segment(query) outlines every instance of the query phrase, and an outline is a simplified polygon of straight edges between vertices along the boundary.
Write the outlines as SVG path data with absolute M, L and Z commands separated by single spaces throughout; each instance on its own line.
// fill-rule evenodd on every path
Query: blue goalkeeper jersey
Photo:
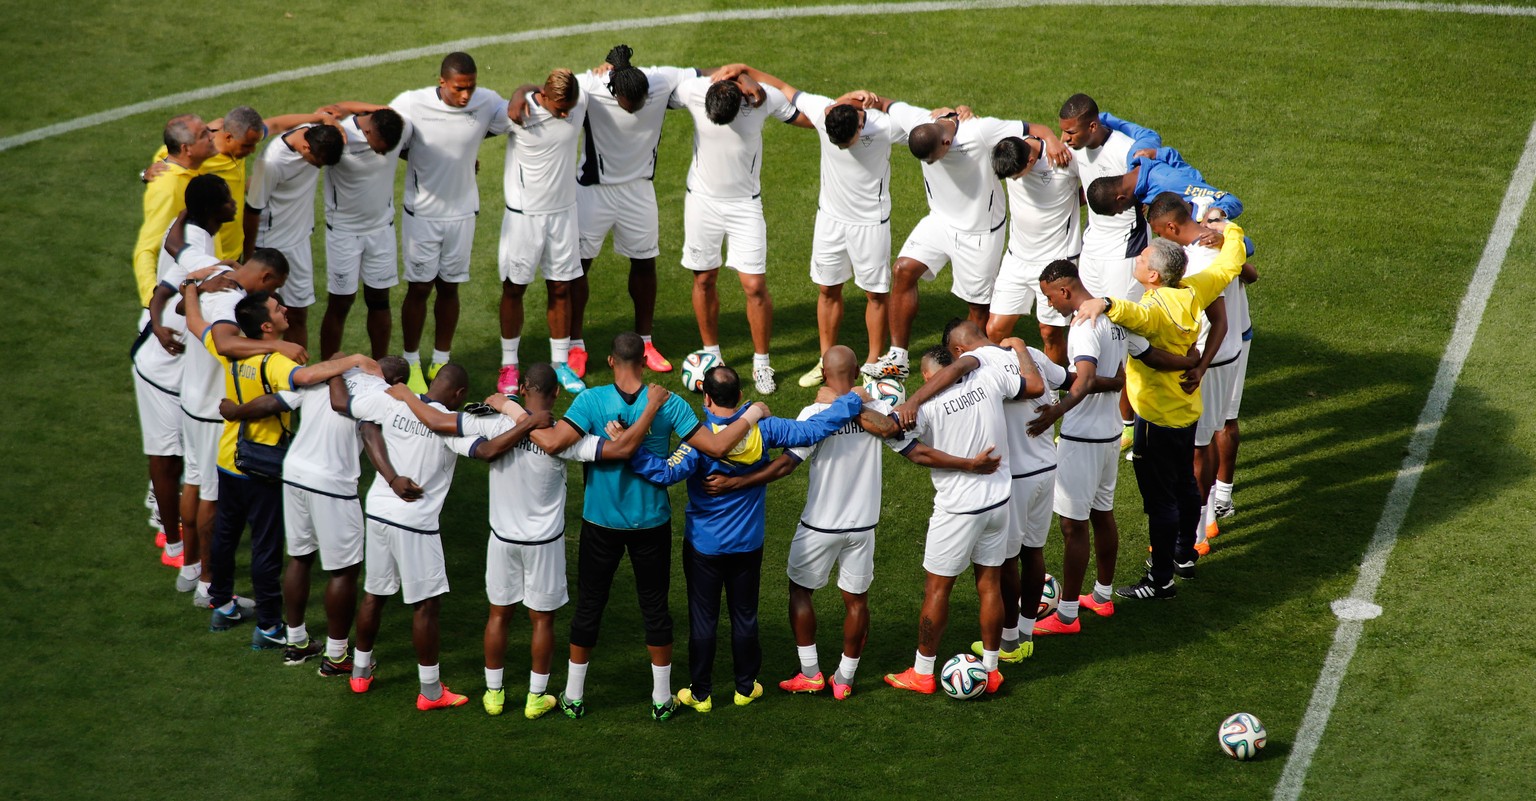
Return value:
M 1174 148 L 1165 147 L 1157 149 L 1153 157 L 1134 157 L 1130 165 L 1132 169 L 1139 168 L 1135 190 L 1136 200 L 1147 205 L 1162 192 L 1172 192 L 1180 195 L 1188 201 L 1200 196 L 1212 198 L 1212 206 L 1222 209 L 1228 218 L 1235 219 L 1243 213 L 1243 204 L 1235 195 L 1212 186 L 1206 182 L 1201 172 L 1183 160 L 1182 155 Z

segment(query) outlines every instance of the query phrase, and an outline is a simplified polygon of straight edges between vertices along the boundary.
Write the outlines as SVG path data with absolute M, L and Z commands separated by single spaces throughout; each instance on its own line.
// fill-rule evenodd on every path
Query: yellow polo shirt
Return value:
M 185 191 L 190 180 L 198 174 L 172 162 L 165 162 L 166 170 L 145 186 L 143 201 L 143 218 L 132 258 L 133 275 L 142 306 L 147 307 L 157 281 L 158 258 L 168 229 L 176 217 L 185 207 Z M 166 153 L 163 147 L 158 157 L 162 161 Z
M 1231 223 L 1224 233 L 1225 241 L 1220 253 L 1211 266 L 1196 275 L 1185 277 L 1178 287 L 1162 287 L 1144 294 L 1138 303 L 1116 299 L 1107 314 L 1111 321 L 1147 339 L 1150 346 L 1181 355 L 1198 341 L 1200 314 L 1238 274 L 1246 260 L 1243 230 Z M 1202 412 L 1201 392 L 1186 393 L 1180 385 L 1180 372 L 1156 370 L 1133 358 L 1128 360 L 1126 379 L 1129 398 L 1136 413 L 1153 424 L 1174 429 L 1196 424 Z
M 238 403 L 247 402 L 266 394 L 263 388 L 263 373 L 272 393 L 293 389 L 292 376 L 301 366 L 279 352 L 248 357 L 232 364 L 221 356 L 217 358 L 223 371 L 226 397 Z M 247 437 L 253 441 L 266 444 L 278 444 L 285 430 L 292 432 L 291 412 L 281 414 L 246 422 Z M 244 476 L 235 465 L 235 455 L 240 423 L 225 420 L 220 439 L 217 464 L 220 470 L 236 476 Z M 210 353 L 215 352 L 210 331 L 203 340 Z
M 244 217 L 246 180 L 246 159 L 234 159 L 223 154 L 217 153 L 202 164 L 192 175 L 214 174 L 224 179 L 236 204 L 236 215 L 233 221 L 221 227 L 215 238 L 215 249 L 220 260 L 240 260 L 243 253 L 244 241 L 243 221 Z M 155 156 L 156 160 L 163 160 L 168 152 L 163 145 Z M 162 230 L 170 224 L 168 219 Z

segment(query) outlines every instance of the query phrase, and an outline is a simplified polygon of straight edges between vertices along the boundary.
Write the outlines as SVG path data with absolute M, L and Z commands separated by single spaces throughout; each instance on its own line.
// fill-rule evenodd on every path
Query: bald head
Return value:
M 851 389 L 858 376 L 858 363 L 856 355 L 848 346 L 836 345 L 828 350 L 822 358 L 824 382 L 835 390 L 844 391 Z
M 930 163 L 943 155 L 940 151 L 944 143 L 944 132 L 937 123 L 925 123 L 914 128 L 909 132 L 908 141 L 909 150 L 914 157 L 922 161 Z

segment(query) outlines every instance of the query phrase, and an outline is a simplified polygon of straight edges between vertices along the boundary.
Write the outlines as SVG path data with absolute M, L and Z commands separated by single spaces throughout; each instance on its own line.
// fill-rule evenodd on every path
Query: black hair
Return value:
M 440 69 L 440 76 L 446 78 L 452 75 L 472 76 L 477 74 L 477 68 L 474 60 L 469 54 L 455 51 L 449 54 L 443 59 Z
M 237 302 L 234 310 L 236 323 L 246 337 L 260 340 L 263 336 L 262 326 L 272 320 L 266 304 L 272 293 L 264 291 L 257 291 L 248 294 Z
M 245 263 L 258 262 L 266 266 L 277 274 L 285 277 L 289 274 L 290 268 L 289 261 L 283 253 L 275 248 L 265 247 L 256 247 L 251 256 Z
M 627 364 L 640 364 L 644 356 L 644 341 L 637 333 L 626 331 L 615 336 L 612 346 L 611 354 L 616 362 Z
M 554 369 L 549 363 L 537 363 L 527 366 L 521 374 L 520 381 L 521 387 L 526 394 L 535 394 L 547 398 L 552 398 L 556 395 L 559 385 Z
M 446 380 L 450 388 L 455 389 L 468 388 L 468 372 L 460 363 L 450 362 L 445 364 L 437 371 L 437 375 L 433 379 L 434 383 L 439 380 Z
M 615 97 L 624 99 L 633 104 L 641 104 L 647 99 L 649 92 L 648 78 L 642 70 L 629 64 L 634 51 L 628 45 L 620 44 L 611 49 L 604 60 L 614 68 L 608 73 L 608 88 Z
M 1171 218 L 1173 222 L 1181 224 L 1191 219 L 1190 206 L 1183 196 L 1174 192 L 1162 192 L 1155 197 L 1149 206 L 1147 217 L 1149 221 Z
M 1070 120 L 1097 119 L 1100 113 L 1099 108 L 1093 98 L 1083 93 L 1077 93 L 1068 98 L 1062 106 L 1059 115 L 1060 120 Z
M 933 123 L 925 123 L 916 127 L 909 133 L 908 144 L 910 153 L 919 160 L 926 161 L 939 146 L 942 138 L 942 132 L 938 125 Z
M 706 115 L 710 121 L 717 125 L 728 125 L 738 116 L 743 100 L 743 93 L 740 86 L 733 81 L 717 81 L 710 86 L 705 95 L 705 103 Z
M 925 351 L 922 356 L 922 360 L 931 360 L 941 368 L 949 366 L 953 361 L 952 355 L 943 345 L 936 345 Z
M 1030 151 L 1027 141 L 1019 137 L 1006 137 L 995 145 L 992 151 L 991 164 L 994 173 L 999 180 L 1008 179 L 1021 172 L 1029 165 Z
M 387 150 L 393 150 L 398 144 L 403 134 L 403 120 L 399 114 L 390 108 L 383 108 L 373 111 L 369 115 L 374 129 L 383 140 Z
M 741 390 L 739 376 L 731 367 L 721 365 L 706 371 L 702 389 L 706 397 L 718 406 L 734 408 L 741 402 Z
M 947 349 L 951 345 L 950 340 L 952 332 L 957 328 L 967 322 L 966 318 L 952 317 L 944 326 L 941 338 L 940 347 Z
M 339 129 L 332 125 L 322 125 L 309 126 L 304 132 L 304 138 L 310 149 L 325 166 L 333 166 L 339 162 L 343 151 L 344 140 Z
M 390 385 L 404 383 L 408 380 L 409 370 L 409 365 L 401 356 L 387 355 L 376 360 L 385 380 Z
M 1088 204 L 1093 213 L 1109 216 L 1118 213 L 1124 209 L 1114 209 L 1118 192 L 1118 186 L 1123 176 L 1104 176 L 1095 179 L 1086 187 L 1085 196 Z
M 231 196 L 226 182 L 222 177 L 212 174 L 194 176 L 189 182 L 184 194 L 184 198 L 188 219 L 194 221 L 205 221 L 215 213 Z
M 1079 280 L 1079 274 L 1078 265 L 1071 260 L 1059 259 L 1049 263 L 1042 271 L 1038 280 L 1042 283 L 1047 283 L 1062 279 Z
M 829 141 L 836 145 L 843 145 L 850 144 L 857 136 L 860 130 L 859 117 L 859 110 L 854 106 L 847 104 L 840 104 L 832 107 L 825 115 L 825 130 Z

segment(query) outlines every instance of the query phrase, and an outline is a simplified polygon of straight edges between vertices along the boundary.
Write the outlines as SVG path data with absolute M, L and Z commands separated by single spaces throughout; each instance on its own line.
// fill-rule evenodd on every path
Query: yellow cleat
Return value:
M 497 689 L 487 689 L 484 694 L 482 700 L 483 706 L 488 715 L 494 716 L 498 716 L 502 714 L 504 708 L 505 694 L 504 689 L 499 688 Z
M 414 393 L 419 394 L 425 394 L 428 388 L 426 380 L 423 375 L 422 369 L 419 364 L 410 364 L 407 383 L 408 388 Z
M 712 709 L 712 698 L 706 698 L 702 700 L 696 699 L 692 693 L 691 688 L 685 687 L 678 691 L 677 696 L 677 700 L 684 705 L 689 707 L 700 713 L 709 713 Z
M 745 695 L 736 691 L 734 698 L 735 705 L 740 706 L 746 706 L 762 696 L 764 691 L 762 685 L 758 682 L 754 680 L 751 694 Z
M 530 720 L 537 719 L 556 707 L 558 700 L 553 696 L 546 693 L 535 694 L 530 692 L 526 697 L 524 713 L 526 718 Z
M 1018 648 L 1011 650 L 999 650 L 999 662 L 1014 663 L 1020 663 L 1033 654 L 1033 640 L 1021 640 Z M 970 650 L 980 658 L 983 654 L 983 644 L 979 641 L 974 641 Z

